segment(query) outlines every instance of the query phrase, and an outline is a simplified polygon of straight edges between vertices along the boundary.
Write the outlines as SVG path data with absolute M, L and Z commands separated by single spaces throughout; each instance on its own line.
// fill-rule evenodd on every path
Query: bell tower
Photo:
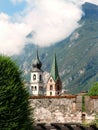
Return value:
M 62 90 L 62 84 L 61 80 L 59 76 L 58 67 L 57 65 L 56 54 L 54 54 L 53 61 L 51 69 L 50 77 L 49 77 L 46 87 L 46 95 L 49 96 L 56 96 L 61 94 Z
M 36 56 L 36 57 L 32 65 L 31 75 L 30 86 L 30 91 L 31 95 L 37 96 L 40 95 L 44 95 L 44 88 L 43 75 L 43 71 L 41 70 L 42 64 L 39 58 L 38 54 L 38 50 L 37 49 Z

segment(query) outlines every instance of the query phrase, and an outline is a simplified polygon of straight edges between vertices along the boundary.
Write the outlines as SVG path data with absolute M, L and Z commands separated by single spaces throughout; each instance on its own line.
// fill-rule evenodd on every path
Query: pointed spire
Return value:
M 51 75 L 54 80 L 55 81 L 59 76 L 57 63 L 56 56 L 56 54 L 54 54 L 52 66 L 51 71 Z
M 42 64 L 39 58 L 38 51 L 38 47 L 36 53 L 36 58 L 33 63 L 33 68 L 36 68 L 41 69 Z

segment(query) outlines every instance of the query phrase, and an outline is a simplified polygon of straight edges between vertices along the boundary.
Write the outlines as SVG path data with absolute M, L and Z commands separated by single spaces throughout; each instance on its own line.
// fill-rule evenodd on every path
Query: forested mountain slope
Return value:
M 52 46 L 43 48 L 39 48 L 39 55 L 43 65 L 42 69 L 46 71 L 50 72 L 52 61 L 53 53 L 56 52 L 58 64 L 59 72 L 63 83 L 63 87 L 67 89 L 69 92 L 74 93 L 79 93 L 77 92 L 88 90 L 93 82 L 98 81 L 98 6 L 91 4 L 87 3 L 83 5 L 83 9 L 85 13 L 85 14 L 79 22 L 81 24 L 80 28 L 79 28 L 72 33 L 68 38 Z M 23 70 L 26 77 L 26 79 L 29 83 L 30 77 L 30 70 L 32 66 L 31 67 L 33 58 L 34 59 L 36 52 L 36 46 L 33 45 L 33 44 L 29 44 L 25 46 L 24 50 L 20 55 L 12 57 L 17 60 L 17 62 L 22 70 Z

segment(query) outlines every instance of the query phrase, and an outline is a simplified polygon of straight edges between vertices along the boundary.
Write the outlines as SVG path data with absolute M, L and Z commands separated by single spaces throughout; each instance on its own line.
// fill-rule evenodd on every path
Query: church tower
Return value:
M 46 95 L 49 96 L 56 96 L 61 94 L 62 90 L 62 83 L 59 76 L 57 62 L 56 58 L 56 54 L 54 54 L 52 66 L 50 76 L 47 83 L 46 90 Z
M 31 72 L 30 88 L 30 90 L 31 95 L 37 96 L 40 95 L 44 95 L 44 88 L 43 75 L 43 71 L 41 69 L 42 64 L 39 58 L 38 54 L 38 50 L 37 49 L 36 57 L 34 61 L 32 67 L 33 65 Z

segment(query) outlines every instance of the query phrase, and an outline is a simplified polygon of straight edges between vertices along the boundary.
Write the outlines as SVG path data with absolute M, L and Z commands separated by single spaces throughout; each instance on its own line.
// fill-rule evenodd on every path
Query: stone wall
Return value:
M 82 96 L 77 96 L 67 97 L 61 96 L 63 97 L 31 97 L 30 99 L 30 103 L 32 107 L 33 109 L 34 107 L 34 114 L 35 122 L 38 123 L 66 123 L 71 122 L 76 123 L 74 122 L 81 123 L 82 123 Z M 94 113 L 98 112 L 98 98 L 88 97 L 90 96 L 85 96 L 85 115 L 84 119 L 85 119 L 89 122 L 90 122 L 95 119 L 95 117 Z
M 91 112 L 93 112 L 98 113 L 98 96 L 94 96 L 90 97 Z
M 85 103 L 85 112 L 89 115 L 91 115 L 93 113 L 98 113 L 98 96 L 90 96 L 92 97 L 88 96 L 86 96 L 84 97 Z M 82 102 L 81 103 L 82 105 Z
M 81 122 L 81 112 L 77 112 L 76 109 L 76 98 L 75 96 L 73 97 L 68 97 L 64 98 L 64 97 L 57 98 L 57 97 L 55 98 L 51 97 L 53 98 L 48 97 L 50 98 L 34 98 L 30 99 L 31 106 L 34 108 L 35 108 L 34 111 L 34 115 L 36 123 L 40 123 L 38 122 L 43 123 L 41 122 L 48 123 L 54 123 L 52 122 L 59 123 L 72 122 L 76 122 L 77 119 L 77 122 Z
M 82 111 L 82 96 L 77 96 L 76 99 L 76 110 L 78 111 Z

